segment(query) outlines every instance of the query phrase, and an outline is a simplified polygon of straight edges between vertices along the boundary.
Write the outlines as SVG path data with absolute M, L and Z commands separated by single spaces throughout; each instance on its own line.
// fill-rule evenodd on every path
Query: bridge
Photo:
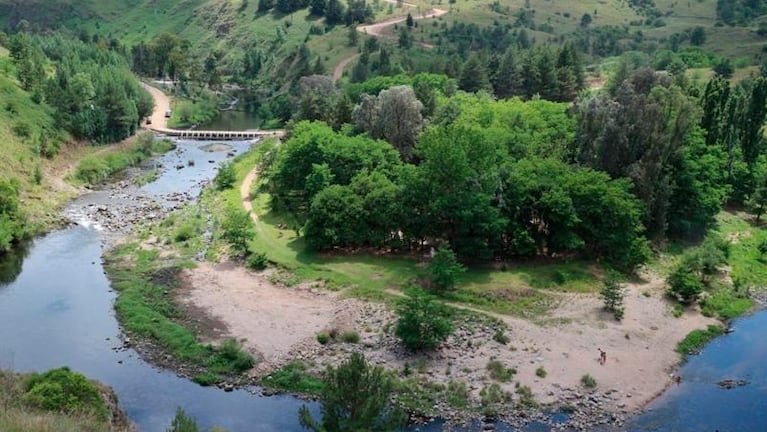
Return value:
M 218 141 L 235 140 L 239 141 L 252 140 L 269 137 L 282 138 L 285 134 L 285 130 L 260 130 L 238 131 L 204 130 L 182 130 L 157 127 L 152 127 L 152 125 L 146 125 L 145 127 L 159 134 L 186 140 L 214 140 Z

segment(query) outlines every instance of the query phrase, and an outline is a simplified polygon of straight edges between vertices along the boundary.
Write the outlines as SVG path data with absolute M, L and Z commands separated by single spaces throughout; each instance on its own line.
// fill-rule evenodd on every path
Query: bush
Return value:
M 246 263 L 247 268 L 254 270 L 265 270 L 268 264 L 268 260 L 265 254 L 261 253 L 251 253 L 248 257 Z
M 537 377 L 544 378 L 547 376 L 547 372 L 543 366 L 537 368 L 535 373 Z
M 407 416 L 389 404 L 394 387 L 394 380 L 380 367 L 370 365 L 360 353 L 353 353 L 349 360 L 334 368 L 327 368 L 324 379 L 324 385 L 320 397 L 322 405 L 322 418 L 319 422 L 315 420 L 307 407 L 303 406 L 299 412 L 299 419 L 302 427 L 317 431 L 338 431 L 399 430 L 406 422 Z
M 50 411 L 55 411 L 69 414 L 79 412 L 91 414 L 103 420 L 109 417 L 109 409 L 104 402 L 97 386 L 83 375 L 72 371 L 66 367 L 48 371 L 42 374 L 33 374 L 26 381 L 26 392 L 22 397 L 23 402 L 31 406 Z
M 611 275 L 606 278 L 600 294 L 604 302 L 605 309 L 611 312 L 617 321 L 622 320 L 624 313 L 623 303 L 625 294 L 623 289 L 617 281 L 616 276 Z
M 342 334 L 340 339 L 344 342 L 347 343 L 351 343 L 355 344 L 360 342 L 360 336 L 357 332 L 353 331 L 347 331 L 343 333 Z
M 587 388 L 591 389 L 596 388 L 597 384 L 596 380 L 590 375 L 586 374 L 581 377 L 581 383 Z
M 493 418 L 498 416 L 503 406 L 512 400 L 512 396 L 507 392 L 503 391 L 497 383 L 494 383 L 481 389 L 480 394 L 480 404 L 484 415 L 489 418 Z
M 503 329 L 499 328 L 495 332 L 492 339 L 500 344 L 505 345 L 510 341 L 510 339 L 505 333 Z
M 680 265 L 666 280 L 669 287 L 669 294 L 684 303 L 688 304 L 694 302 L 705 288 L 704 284 L 700 277 L 694 273 L 691 269 L 684 265 Z
M 426 275 L 428 286 L 438 293 L 443 293 L 454 288 L 457 278 L 461 273 L 465 272 L 465 268 L 458 262 L 456 257 L 452 250 L 446 245 L 442 245 L 437 251 L 431 261 L 425 268 Z
M 181 408 L 177 408 L 175 416 L 170 427 L 165 432 L 202 432 L 199 428 L 195 420 L 187 416 Z
M 453 330 L 452 322 L 445 307 L 432 301 L 431 297 L 423 293 L 418 293 L 406 300 L 398 310 L 398 320 L 396 325 L 395 334 L 399 337 L 406 348 L 412 351 L 435 348 L 451 334 Z
M 538 406 L 538 404 L 535 400 L 531 388 L 528 386 L 524 385 L 516 387 L 516 392 L 519 397 L 519 405 L 525 408 L 534 408 Z
M 232 163 L 225 163 L 221 165 L 221 166 L 216 176 L 214 181 L 216 188 L 220 191 L 226 190 L 232 188 L 236 181 L 236 172 Z
M 250 215 L 243 209 L 231 207 L 226 210 L 226 214 L 222 226 L 222 237 L 230 246 L 235 256 L 244 256 L 248 254 L 248 243 L 254 236 L 254 232 Z
M 330 340 L 330 336 L 325 332 L 321 332 L 316 335 L 316 337 L 317 341 L 321 344 L 323 345 L 327 344 Z
M 502 382 L 509 382 L 513 376 L 516 372 L 516 369 L 512 368 L 507 368 L 503 363 L 498 360 L 490 360 L 487 364 L 487 369 L 489 372 L 490 377 L 494 380 Z
M 187 223 L 180 226 L 174 231 L 173 238 L 174 242 L 184 242 L 192 238 L 196 235 L 196 228 L 192 223 Z
M 241 345 L 233 338 L 228 338 L 218 347 L 214 350 L 215 354 L 207 361 L 207 365 L 214 371 L 218 371 L 222 373 L 235 372 L 243 372 L 249 370 L 255 365 L 255 361 L 253 357 L 242 349 Z

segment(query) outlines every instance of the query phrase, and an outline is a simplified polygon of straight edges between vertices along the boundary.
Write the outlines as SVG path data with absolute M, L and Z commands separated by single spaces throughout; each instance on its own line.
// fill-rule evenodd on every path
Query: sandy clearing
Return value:
M 222 323 L 225 329 L 218 328 L 216 334 L 222 338 L 232 336 L 243 342 L 244 347 L 254 354 L 259 361 L 258 373 L 268 372 L 272 366 L 290 358 L 285 358 L 297 345 L 314 341 L 316 333 L 335 327 L 342 328 L 348 320 L 345 316 L 346 302 L 340 301 L 331 293 L 319 293 L 305 287 L 291 288 L 280 287 L 269 281 L 264 274 L 254 273 L 232 263 L 217 264 L 201 263 L 196 268 L 183 271 L 181 277 L 185 287 L 177 301 L 184 307 L 205 311 L 213 321 Z

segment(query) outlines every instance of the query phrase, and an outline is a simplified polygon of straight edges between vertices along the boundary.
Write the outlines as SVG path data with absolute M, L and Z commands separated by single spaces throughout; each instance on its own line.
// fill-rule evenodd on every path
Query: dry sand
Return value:
M 530 386 L 537 401 L 545 403 L 564 403 L 568 397 L 579 390 L 581 377 L 588 373 L 596 379 L 600 391 L 615 390 L 604 408 L 611 411 L 629 412 L 640 408 L 671 384 L 670 375 L 680 359 L 674 347 L 689 331 L 716 322 L 690 310 L 682 318 L 674 318 L 663 294 L 663 280 L 652 278 L 646 283 L 629 285 L 625 301 L 626 311 L 624 320 L 619 323 L 602 310 L 601 300 L 595 295 L 563 294 L 559 307 L 534 322 L 492 313 L 506 324 L 510 341 L 506 346 L 492 340 L 495 327 L 461 328 L 437 351 L 427 355 L 429 380 L 440 382 L 459 380 L 467 382 L 475 395 L 488 382 L 486 365 L 490 359 L 496 359 L 518 371 L 512 382 L 502 386 L 513 393 L 515 381 Z M 244 340 L 244 345 L 263 361 L 255 373 L 263 374 L 294 358 L 316 361 L 318 369 L 339 362 L 351 351 L 362 351 L 371 361 L 401 371 L 408 360 L 413 365 L 413 357 L 405 355 L 393 336 L 381 330 L 395 318 L 383 305 L 341 299 L 335 294 L 307 288 L 287 288 L 276 285 L 263 276 L 229 264 L 219 265 L 202 264 L 195 269 L 184 271 L 188 289 L 180 301 L 187 306 L 202 310 L 227 327 L 221 336 L 231 336 Z M 361 344 L 331 344 L 324 346 L 315 341 L 316 333 L 331 328 L 354 329 L 364 337 Z M 607 363 L 600 365 L 598 348 L 607 352 Z M 539 379 L 535 372 L 538 367 L 544 367 L 548 376 Z

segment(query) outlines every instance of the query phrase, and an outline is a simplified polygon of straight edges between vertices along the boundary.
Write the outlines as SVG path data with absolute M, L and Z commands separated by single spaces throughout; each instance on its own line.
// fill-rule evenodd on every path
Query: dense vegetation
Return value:
M 0 429 L 9 432 L 42 432 L 54 430 L 64 432 L 88 432 L 127 431 L 132 430 L 121 413 L 113 412 L 107 404 L 111 397 L 111 391 L 97 383 L 90 381 L 80 374 L 65 367 L 44 372 L 27 375 L 19 375 L 0 369 Z

